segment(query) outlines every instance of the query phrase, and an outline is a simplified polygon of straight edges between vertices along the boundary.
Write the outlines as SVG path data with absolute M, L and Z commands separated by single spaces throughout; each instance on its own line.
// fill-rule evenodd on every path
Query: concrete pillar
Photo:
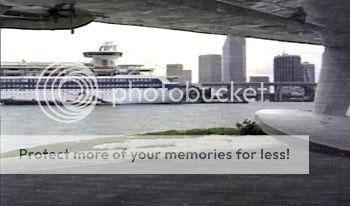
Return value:
M 274 101 L 276 102 L 280 101 L 278 100 L 279 94 L 279 87 L 275 85 L 274 88 Z
M 323 57 L 322 67 L 319 82 L 317 88 L 315 100 L 315 112 L 317 113 L 338 116 L 345 116 L 349 107 L 350 101 L 350 48 L 326 47 Z

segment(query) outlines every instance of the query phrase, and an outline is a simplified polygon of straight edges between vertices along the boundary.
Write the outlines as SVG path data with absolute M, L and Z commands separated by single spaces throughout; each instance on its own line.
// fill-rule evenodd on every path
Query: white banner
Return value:
M 309 174 L 309 136 L 229 136 L 211 135 L 209 136 L 117 136 L 100 136 L 88 137 L 84 140 L 18 149 L 1 154 L 1 174 Z M 50 137 L 36 136 L 37 139 Z M 75 139 L 82 139 L 82 137 L 71 137 Z M 66 135 L 61 139 L 69 139 Z

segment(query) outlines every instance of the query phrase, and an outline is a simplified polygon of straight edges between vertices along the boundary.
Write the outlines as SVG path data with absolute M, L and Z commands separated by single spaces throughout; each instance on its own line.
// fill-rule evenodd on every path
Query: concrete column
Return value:
M 279 102 L 279 98 L 278 100 L 279 94 L 279 87 L 278 86 L 274 86 L 274 100 L 275 102 Z
M 350 101 L 350 48 L 326 47 L 323 57 L 322 67 L 319 82 L 317 88 L 315 100 L 315 113 L 339 116 L 345 116 L 349 107 Z

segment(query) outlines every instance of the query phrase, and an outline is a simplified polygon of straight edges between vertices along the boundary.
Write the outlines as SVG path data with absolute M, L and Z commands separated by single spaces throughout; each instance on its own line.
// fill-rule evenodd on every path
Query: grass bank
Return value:
M 248 120 L 246 120 L 241 123 L 236 123 L 235 127 L 229 128 L 206 128 L 200 129 L 178 130 L 169 130 L 156 132 L 152 132 L 143 134 L 144 135 L 266 135 L 258 126 L 255 122 Z
M 235 128 L 209 128 L 205 129 L 198 129 L 180 130 L 169 130 L 157 132 L 153 132 L 142 134 L 145 135 L 214 135 L 212 134 L 221 135 L 239 135 L 239 129 Z

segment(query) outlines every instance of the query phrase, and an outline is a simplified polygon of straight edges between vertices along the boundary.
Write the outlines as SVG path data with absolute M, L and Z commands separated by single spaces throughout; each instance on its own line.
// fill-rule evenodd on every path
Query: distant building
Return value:
M 222 57 L 221 55 L 213 54 L 210 54 L 206 55 L 200 55 L 199 58 L 199 83 L 219 82 L 223 81 L 222 80 L 221 65 L 222 67 Z
M 169 76 L 179 76 L 181 73 L 183 69 L 183 65 L 181 64 L 167 64 L 166 67 L 166 75 Z
M 250 82 L 268 83 L 270 82 L 270 80 L 268 76 L 250 76 L 249 81 Z M 264 86 L 265 90 L 266 88 L 265 93 L 269 93 L 270 91 L 270 87 L 268 86 Z M 260 86 L 255 86 L 252 88 L 256 89 L 261 87 Z
M 223 48 L 222 71 L 222 78 L 223 82 L 232 82 L 230 81 L 239 82 L 246 82 L 246 41 L 244 37 L 236 37 L 228 36 L 224 44 Z
M 268 76 L 250 76 L 250 81 L 248 82 L 260 82 L 269 83 L 270 81 Z
M 297 55 L 292 55 L 284 54 L 280 56 L 276 56 L 274 59 L 274 82 L 303 82 L 304 80 L 304 75 L 303 68 L 301 62 L 301 57 Z
M 183 70 L 182 73 L 182 81 L 186 83 L 187 82 L 191 83 L 192 81 L 192 71 L 190 70 Z
M 313 64 L 311 64 L 307 62 L 306 62 L 302 64 L 304 75 L 304 82 L 315 83 L 315 65 Z
M 184 83 L 188 82 L 191 83 L 192 81 L 192 71 L 190 70 L 183 70 L 183 65 L 181 64 L 167 64 L 166 67 L 166 76 L 170 78 L 174 79 L 179 82 Z

